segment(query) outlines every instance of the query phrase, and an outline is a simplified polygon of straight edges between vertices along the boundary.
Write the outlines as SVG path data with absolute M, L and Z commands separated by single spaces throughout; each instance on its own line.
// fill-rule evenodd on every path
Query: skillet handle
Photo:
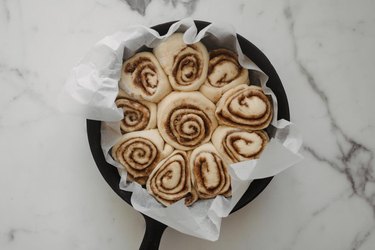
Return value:
M 139 250 L 158 250 L 159 248 L 160 241 L 163 233 L 167 226 L 143 214 L 142 214 L 144 218 L 146 223 L 146 227 L 144 236 L 140 247 Z

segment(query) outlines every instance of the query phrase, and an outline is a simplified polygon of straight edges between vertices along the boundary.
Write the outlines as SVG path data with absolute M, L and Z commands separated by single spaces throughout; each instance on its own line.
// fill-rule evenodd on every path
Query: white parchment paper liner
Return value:
M 121 189 L 133 192 L 131 203 L 135 209 L 183 233 L 213 241 L 218 239 L 220 231 L 221 219 L 227 216 L 247 189 L 252 180 L 272 176 L 299 162 L 303 158 L 297 153 L 303 141 L 294 125 L 284 120 L 277 121 L 277 101 L 274 94 L 266 85 L 268 78 L 252 61 L 243 54 L 233 28 L 227 25 L 218 25 L 212 24 L 197 33 L 197 29 L 192 19 L 184 19 L 172 25 L 165 36 L 160 36 L 155 30 L 142 26 L 133 26 L 105 38 L 98 42 L 71 72 L 59 101 L 63 110 L 89 119 L 105 121 L 102 125 L 102 149 L 108 162 L 118 168 L 121 179 L 119 184 Z M 228 198 L 221 196 L 208 200 L 201 200 L 190 207 L 186 207 L 183 200 L 165 208 L 143 189 L 139 184 L 126 182 L 127 173 L 109 154 L 109 150 L 121 136 L 119 122 L 123 117 L 122 110 L 117 108 L 114 102 L 118 92 L 118 84 L 123 60 L 128 58 L 144 45 L 153 48 L 164 38 L 176 32 L 184 32 L 184 41 L 189 44 L 201 41 L 210 49 L 225 48 L 235 51 L 238 55 L 240 64 L 246 68 L 258 72 L 260 83 L 265 93 L 272 96 L 274 111 L 274 118 L 271 125 L 277 128 L 275 138 L 272 138 L 259 159 L 232 164 L 229 168 L 232 180 L 232 197 Z

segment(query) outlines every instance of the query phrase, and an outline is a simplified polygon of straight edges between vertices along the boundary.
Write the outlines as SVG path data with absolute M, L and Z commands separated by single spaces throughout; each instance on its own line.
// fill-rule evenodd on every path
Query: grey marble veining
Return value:
M 329 99 L 323 90 L 321 90 L 318 83 L 311 72 L 307 68 L 299 58 L 298 49 L 294 32 L 294 20 L 292 11 L 289 5 L 287 5 L 284 11 L 285 16 L 289 23 L 289 28 L 293 43 L 293 53 L 296 64 L 297 64 L 301 74 L 305 76 L 309 85 L 315 94 L 319 96 L 327 111 L 327 117 L 331 127 L 332 134 L 339 152 L 339 155 L 333 155 L 330 159 L 320 155 L 318 149 L 315 149 L 307 145 L 304 146 L 305 151 L 309 153 L 313 157 L 320 162 L 325 163 L 340 173 L 344 175 L 351 185 L 353 194 L 358 196 L 365 200 L 373 210 L 375 219 L 375 190 L 372 192 L 366 192 L 366 185 L 369 183 L 375 183 L 374 170 L 374 152 L 351 137 L 344 132 L 335 119 L 329 104 Z
M 125 0 L 129 6 L 130 6 L 132 10 L 136 10 L 139 13 L 144 16 L 146 11 L 147 6 L 148 6 L 151 1 L 152 0 Z
M 8 241 L 11 242 L 16 241 L 19 235 L 19 234 L 26 233 L 26 234 L 31 233 L 31 231 L 27 229 L 10 229 L 7 235 L 8 237 Z
M 175 7 L 179 4 L 183 5 L 186 8 L 187 16 L 191 16 L 194 13 L 197 3 L 200 0 L 164 0 L 166 3 L 171 2 L 174 7 Z
M 10 12 L 7 5 L 7 0 L 3 0 L 2 2 L 3 8 L 2 7 L 4 14 L 4 16 L 7 21 L 10 21 Z
M 374 171 L 374 152 L 369 148 L 346 133 L 342 127 L 336 120 L 334 113 L 330 105 L 330 100 L 327 94 L 319 86 L 324 83 L 318 82 L 305 64 L 300 60 L 299 53 L 299 49 L 294 29 L 295 22 L 297 21 L 293 15 L 293 10 L 288 2 L 284 10 L 285 17 L 288 22 L 289 31 L 292 38 L 293 56 L 300 72 L 305 78 L 313 93 L 319 97 L 327 112 L 327 121 L 330 125 L 330 132 L 337 149 L 337 154 L 327 157 L 321 154 L 320 149 L 305 144 L 304 151 L 317 161 L 330 167 L 339 173 L 349 182 L 351 189 L 349 196 L 346 193 L 345 198 L 349 198 L 356 196 L 363 200 L 369 206 L 373 212 L 373 220 L 375 217 L 375 190 L 373 185 L 375 184 Z M 373 225 L 369 228 L 356 234 L 351 244 L 350 249 L 361 249 L 361 247 L 370 237 L 373 233 L 375 226 L 372 220 Z M 343 198 L 340 194 L 339 199 L 332 200 L 325 206 L 312 214 L 312 219 L 317 216 L 334 202 Z M 359 21 L 355 26 L 360 25 L 364 21 Z M 356 33 L 357 27 L 355 27 L 351 30 Z

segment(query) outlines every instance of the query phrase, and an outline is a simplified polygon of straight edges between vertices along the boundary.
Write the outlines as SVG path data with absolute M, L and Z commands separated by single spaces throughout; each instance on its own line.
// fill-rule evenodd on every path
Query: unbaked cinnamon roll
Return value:
M 240 84 L 248 84 L 249 82 L 248 70 L 244 68 L 239 64 L 237 55 L 231 51 L 226 49 L 218 49 L 210 52 L 210 58 L 209 62 L 207 78 L 204 84 L 201 86 L 200 91 L 208 98 L 215 103 L 219 100 L 223 93 L 232 88 Z
M 151 129 L 153 130 L 138 131 L 125 134 L 120 139 L 114 146 L 111 151 L 112 157 L 126 169 L 130 180 L 134 180 L 143 186 L 152 171 L 160 161 L 172 153 L 173 149 L 170 145 L 166 144 L 160 135 L 157 129 Z
M 189 168 L 188 163 L 188 156 L 186 151 L 175 150 L 171 155 L 159 163 L 150 175 L 146 186 L 149 193 L 153 196 L 161 203 L 166 206 L 168 206 L 186 197 L 191 191 L 191 181 Z
M 154 53 L 164 70 L 168 76 L 172 88 L 176 90 L 187 91 L 191 91 L 198 90 L 199 88 L 204 82 L 207 76 L 208 63 L 209 57 L 206 47 L 200 42 L 192 44 L 185 44 L 183 40 L 183 33 L 175 33 L 166 39 L 154 48 Z
M 230 176 L 228 172 L 226 163 L 223 161 L 218 152 L 215 148 L 211 143 L 207 143 L 198 147 L 192 151 L 189 164 L 192 172 L 192 178 L 194 187 L 198 194 L 199 198 L 212 198 L 218 195 L 231 196 L 231 180 Z
M 125 93 L 124 91 L 120 90 L 118 95 L 115 101 L 117 107 L 123 109 L 123 113 L 124 117 L 120 124 L 121 131 L 123 134 L 129 132 L 138 131 L 155 128 L 156 126 L 156 104 L 146 101 L 136 100 Z
M 219 124 L 233 126 L 233 127 L 242 128 L 250 131 L 263 129 L 269 126 L 272 118 L 272 107 L 271 103 L 260 87 L 256 86 L 250 86 L 243 84 L 227 91 L 220 99 L 217 104 L 217 108 L 215 114 L 218 120 Z
M 199 92 L 172 92 L 160 102 L 158 106 L 157 125 L 161 135 L 167 143 L 178 149 L 185 150 L 189 150 L 209 141 L 214 130 L 217 126 L 217 122 L 214 114 L 215 110 L 215 105 Z
M 212 143 L 223 158 L 228 164 L 259 158 L 260 154 L 262 153 L 269 140 L 267 133 L 262 130 L 254 131 L 250 132 L 245 130 L 231 127 L 223 126 L 219 126 L 214 132 L 212 136 Z
M 152 102 L 158 102 L 166 95 L 171 92 L 171 88 L 167 77 L 156 58 L 152 53 L 148 52 L 141 52 L 136 54 L 132 57 L 125 61 L 123 65 L 121 79 L 119 84 L 121 88 L 125 90 L 125 92 L 137 99 L 141 99 L 146 100 Z

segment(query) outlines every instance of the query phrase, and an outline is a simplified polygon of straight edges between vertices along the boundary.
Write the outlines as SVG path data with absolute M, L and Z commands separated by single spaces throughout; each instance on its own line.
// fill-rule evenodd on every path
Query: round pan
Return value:
M 253 44 L 241 36 L 237 34 L 237 37 L 243 52 L 247 56 L 266 74 L 270 77 L 266 85 L 272 89 L 276 96 L 278 101 L 278 119 L 283 119 L 290 120 L 289 108 L 286 94 L 283 87 L 280 79 L 272 65 L 265 55 Z M 90 148 L 94 159 L 99 170 L 102 175 L 111 188 L 126 202 L 131 206 L 131 192 L 124 191 L 119 188 L 120 177 L 116 168 L 105 161 L 105 159 L 101 147 L 101 135 L 100 131 L 101 125 L 101 121 L 87 120 L 87 131 Z M 141 250 L 155 250 L 159 248 L 161 237 L 166 227 L 167 226 L 147 216 L 142 214 L 144 216 L 146 224 L 146 228 L 143 240 L 140 247 Z M 232 213 L 242 208 L 258 196 L 266 187 L 269 184 L 273 177 L 270 177 L 262 179 L 254 180 L 241 198 L 231 212 Z M 169 28 L 174 22 L 169 22 L 152 27 L 162 35 L 166 34 Z M 194 21 L 199 31 L 211 23 L 202 21 Z

